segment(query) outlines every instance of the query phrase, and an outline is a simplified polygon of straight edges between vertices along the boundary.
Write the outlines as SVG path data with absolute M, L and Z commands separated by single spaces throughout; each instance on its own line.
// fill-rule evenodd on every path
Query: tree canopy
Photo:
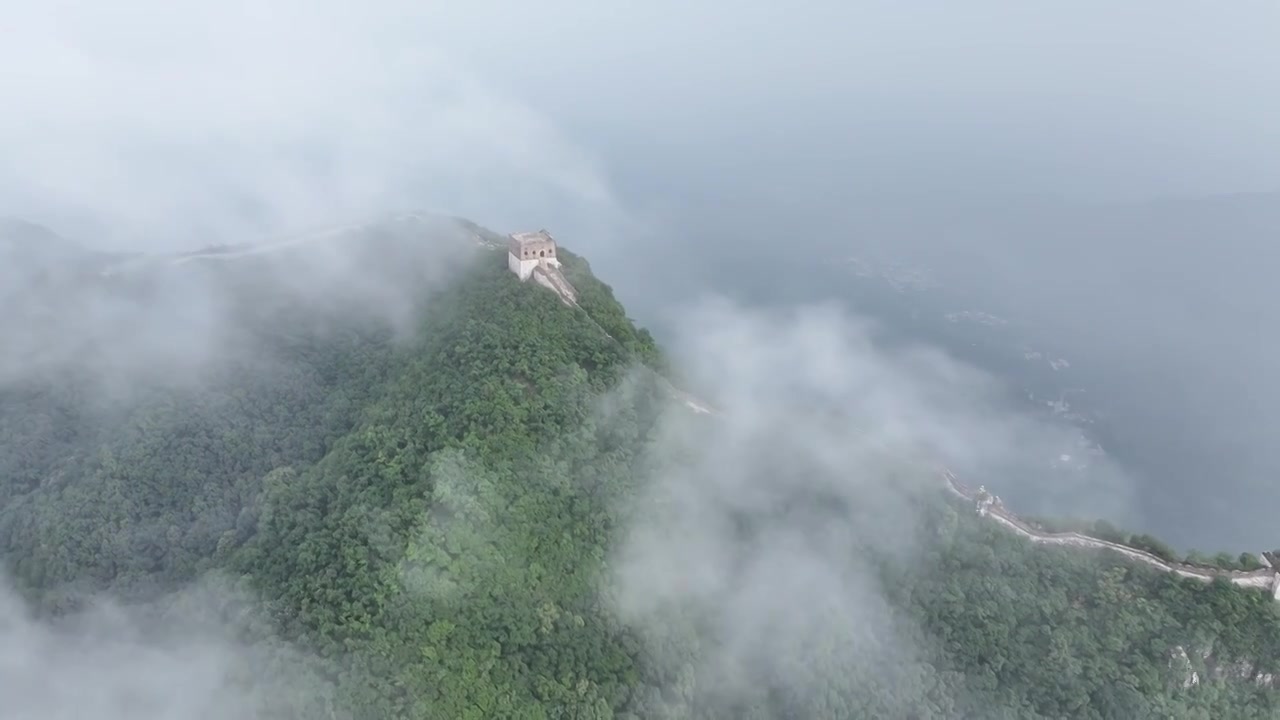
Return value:
M 510 275 L 498 250 L 481 249 L 456 278 L 413 297 L 413 329 L 287 301 L 246 303 L 238 315 L 256 350 L 216 364 L 195 383 L 134 384 L 125 392 L 105 392 L 89 374 L 23 378 L 0 389 L 0 553 L 7 573 L 40 614 L 54 623 L 100 592 L 149 606 L 198 580 L 221 582 L 255 598 L 237 627 L 247 641 L 289 646 L 308 656 L 310 685 L 263 710 L 270 717 L 435 718 L 796 718 L 800 717 L 1001 718 L 1260 718 L 1280 715 L 1271 675 L 1280 668 L 1280 619 L 1267 594 L 1168 576 L 1111 555 L 1027 544 L 939 492 L 919 492 L 909 500 L 925 529 L 915 561 L 851 544 L 848 561 L 876 578 L 888 610 L 883 627 L 867 628 L 856 663 L 845 649 L 808 636 L 767 668 L 741 670 L 749 683 L 728 683 L 708 659 L 727 639 L 696 603 L 666 608 L 662 628 L 638 627 L 617 612 L 610 565 L 668 414 L 677 411 L 660 379 L 667 365 L 651 336 L 635 324 L 580 257 L 561 252 L 581 307 Z M 767 517 L 742 518 L 744 543 Z

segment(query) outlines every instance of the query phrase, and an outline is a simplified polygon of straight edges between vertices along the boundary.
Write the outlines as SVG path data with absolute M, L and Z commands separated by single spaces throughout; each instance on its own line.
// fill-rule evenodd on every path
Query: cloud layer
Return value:
M 1002 401 L 999 383 L 929 348 L 885 348 L 869 322 L 828 305 L 769 312 L 710 299 L 680 319 L 676 351 L 692 382 L 721 411 L 714 417 L 674 418 L 654 450 L 653 480 L 614 563 L 621 616 L 644 627 L 657 646 L 670 641 L 671 623 L 692 616 L 707 631 L 699 677 L 717 693 L 740 700 L 773 683 L 796 693 L 823 692 L 822 687 L 906 680 L 883 677 L 887 667 L 926 678 L 928 670 L 915 661 L 914 632 L 894 616 L 872 557 L 910 564 L 918 551 L 919 517 L 912 498 L 920 492 L 941 492 L 939 465 L 966 469 L 978 481 L 998 475 L 1008 490 L 1020 478 L 1015 469 L 1042 467 L 1072 435 L 1015 413 Z M 1106 474 L 1106 502 L 1123 507 L 1130 487 L 1116 470 L 1100 467 Z
M 312 716 L 330 701 L 332 690 L 311 673 L 307 659 L 286 645 L 263 641 L 261 628 L 253 644 L 243 640 L 251 614 L 244 598 L 209 584 L 189 589 L 154 606 L 126 608 L 103 601 L 53 623 L 38 621 L 6 582 L 0 581 L 0 715 L 12 720 L 167 720 L 197 718 L 212 720 L 270 719 Z
M 0 336 L 10 338 L 0 349 L 0 384 L 69 372 L 70 376 L 187 383 L 223 369 L 227 360 L 265 367 L 282 332 L 300 321 L 322 331 L 323 320 L 354 320 L 367 331 L 386 327 L 405 332 L 430 290 L 447 282 L 474 257 L 476 242 L 468 230 L 449 218 L 415 215 L 297 235 L 276 244 L 178 255 L 105 258 L 42 236 L 8 237 L 0 226 Z M 29 248 L 56 246 L 61 250 L 48 257 L 30 257 Z
M 394 2 L 364 4 L 280 2 L 174 3 L 140 0 L 112 8 L 72 0 L 26 5 L 5 19 L 16 27 L 0 51 L 0 89 L 13 111 L 0 120 L 4 164 L 0 166 L 0 210 L 83 230 L 91 242 L 139 243 L 181 248 L 351 219 L 385 211 L 438 207 L 484 219 L 536 216 L 549 205 L 596 212 L 612 203 L 610 191 L 588 156 L 563 137 L 542 114 L 498 94 L 438 50 L 401 32 L 423 17 L 411 4 Z

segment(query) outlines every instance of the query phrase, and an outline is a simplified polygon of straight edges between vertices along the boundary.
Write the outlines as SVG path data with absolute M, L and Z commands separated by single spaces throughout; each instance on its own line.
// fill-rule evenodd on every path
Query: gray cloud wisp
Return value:
M 0 119 L 0 194 L 6 198 L 0 210 L 80 230 L 92 244 L 146 243 L 179 249 L 364 217 L 386 211 L 439 208 L 484 219 L 537 215 L 539 206 L 571 204 L 583 212 L 607 212 L 613 202 L 610 190 L 588 155 L 562 135 L 543 114 L 498 93 L 438 48 L 394 33 L 395 28 L 422 18 L 407 5 L 392 1 L 349 7 L 336 3 L 176 3 L 137 0 L 122 8 L 68 0 L 29 5 L 5 19 L 19 27 L 0 49 L 0 92 L 15 111 Z
M 194 587 L 165 600 L 165 607 L 127 608 L 102 600 L 53 624 L 35 619 L 21 598 L 0 582 L 0 715 L 11 720 L 163 720 L 186 719 L 228 720 L 284 718 L 302 708 L 323 709 L 330 689 L 311 672 L 306 658 L 286 645 L 245 639 L 246 627 L 219 620 L 230 607 L 243 618 L 245 599 L 207 585 Z
M 1020 477 L 1012 469 L 1042 465 L 1075 439 L 1069 433 L 1023 415 L 1002 404 L 997 381 L 932 349 L 888 350 L 875 340 L 873 324 L 828 305 L 761 312 L 713 298 L 690 309 L 677 324 L 676 352 L 693 383 L 721 411 L 712 418 L 673 416 L 653 452 L 652 482 L 628 516 L 634 520 L 615 558 L 614 594 L 621 616 L 645 629 L 658 648 L 671 641 L 673 621 L 692 614 L 711 634 L 697 675 L 717 701 L 741 700 L 774 682 L 795 693 L 820 692 L 825 683 L 888 681 L 886 669 L 927 677 L 931 671 L 917 659 L 919 633 L 895 614 L 871 555 L 908 564 L 918 557 L 920 521 L 913 499 L 918 493 L 940 491 L 939 464 L 961 467 L 975 475 L 998 474 L 1010 485 Z M 1131 487 L 1118 470 L 1106 467 L 1106 490 L 1098 492 L 1112 507 L 1125 507 Z

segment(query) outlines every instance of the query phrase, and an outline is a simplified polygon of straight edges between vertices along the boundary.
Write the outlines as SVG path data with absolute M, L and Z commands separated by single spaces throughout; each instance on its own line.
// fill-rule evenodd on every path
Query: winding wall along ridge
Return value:
M 943 469 L 942 473 L 949 491 L 974 505 L 979 514 L 989 518 L 1019 535 L 1037 543 L 1110 550 L 1137 562 L 1185 577 L 1208 582 L 1220 577 L 1238 586 L 1268 590 L 1274 599 L 1280 600 L 1280 573 L 1275 568 L 1267 567 L 1249 571 L 1212 568 L 1168 561 L 1149 552 L 1124 545 L 1075 532 L 1050 533 L 1037 530 L 1003 507 L 996 498 L 981 488 L 974 490 L 961 483 L 950 470 Z
M 981 488 L 975 491 L 960 482 L 950 470 L 942 467 L 941 471 L 948 490 L 962 499 L 973 503 L 977 512 L 1032 542 L 1113 551 L 1133 561 L 1184 577 L 1206 582 L 1221 578 L 1238 586 L 1267 590 L 1275 600 L 1280 600 L 1280 572 L 1263 556 L 1265 567 L 1249 571 L 1221 569 L 1168 561 L 1146 551 L 1071 531 L 1058 533 L 1050 533 L 1037 530 L 1004 508 L 997 498 Z M 547 278 L 537 278 L 543 284 L 555 291 L 570 305 L 581 309 L 576 302 L 576 293 L 557 268 L 553 274 L 540 266 Z M 718 414 L 705 404 L 690 394 L 677 388 L 659 375 L 670 394 L 688 408 L 699 414 Z M 587 313 L 587 317 L 606 337 L 618 342 Z

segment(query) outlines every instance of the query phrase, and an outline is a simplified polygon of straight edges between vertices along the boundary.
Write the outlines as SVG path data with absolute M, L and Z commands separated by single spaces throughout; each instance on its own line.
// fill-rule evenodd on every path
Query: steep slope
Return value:
M 37 373 L 15 359 L 0 391 L 0 555 L 12 580 L 48 623 L 64 623 L 96 591 L 125 598 L 151 617 L 170 612 L 176 593 L 197 581 L 251 592 L 250 608 L 221 609 L 245 642 L 287 643 L 308 658 L 308 681 L 273 697 L 272 717 L 554 718 L 977 717 L 1274 717 L 1277 707 L 1270 679 L 1280 666 L 1280 620 L 1265 594 L 1182 579 L 1108 556 L 1028 543 L 955 505 L 932 484 L 900 477 L 904 503 L 919 519 L 919 552 L 904 556 L 856 526 L 841 529 L 848 573 L 870 578 L 889 608 L 882 625 L 848 636 L 849 619 L 831 615 L 827 644 L 787 643 L 774 664 L 738 667 L 732 684 L 710 658 L 749 639 L 727 635 L 717 607 L 695 593 L 673 595 L 650 625 L 619 612 L 615 552 L 628 529 L 654 509 L 637 501 L 658 474 L 693 461 L 715 436 L 719 416 L 695 411 L 671 392 L 662 355 L 580 257 L 563 250 L 564 273 L 579 294 L 576 306 L 507 272 L 501 243 L 479 228 L 402 219 L 262 251 L 226 250 L 134 263 L 74 297 L 55 297 L 63 324 L 27 346 L 61 362 Z M 832 512 L 832 499 L 779 482 L 777 503 L 733 517 L 742 548 L 764 553 L 778 523 L 820 528 Z M 846 636 L 872 642 L 875 673 L 830 643 Z M 116 302 L 109 327 L 70 321 L 108 298 Z M 762 450 L 759 474 L 803 472 L 802 465 Z M 208 337 L 219 338 L 177 353 L 157 339 Z M 248 679 L 237 674 L 225 691 L 236 694 Z M 796 626 L 778 610 L 780 633 Z
M 665 402 L 657 385 L 637 376 L 624 414 L 598 430 L 586 423 L 601 395 L 624 380 L 636 357 L 658 357 L 649 337 L 635 329 L 581 260 L 573 268 L 584 304 L 570 311 L 552 293 L 522 285 L 505 270 L 499 251 L 478 242 L 461 259 L 435 248 L 428 259 L 449 262 L 449 274 L 403 271 L 415 254 L 383 244 L 377 268 L 354 272 L 348 255 L 334 293 L 357 279 L 379 291 L 370 297 L 348 291 L 337 303 L 289 280 L 305 263 L 262 264 L 265 253 L 199 258 L 200 265 L 152 258 L 112 277 L 102 294 L 144 300 L 123 306 L 119 332 L 143 319 L 170 333 L 196 318 L 235 341 L 191 358 L 195 376 L 154 378 L 172 365 L 172 354 L 128 338 L 88 334 L 130 361 L 135 374 L 106 373 L 55 346 L 68 374 L 51 379 L 45 371 L 16 376 L 5 388 L 0 539 L 12 578 L 46 613 L 66 613 L 92 590 L 147 601 L 218 567 L 243 570 L 282 621 L 280 630 L 315 653 L 352 663 L 353 695 L 368 717 L 501 715 L 486 691 L 531 708 L 562 695 L 586 707 L 613 707 L 625 696 L 626 641 L 595 595 L 600 570 L 580 563 L 604 546 L 610 508 L 625 474 L 644 428 Z M 424 634 L 451 624 L 463 630 L 446 654 L 454 679 L 425 693 L 420 680 L 395 693 L 396 678 L 429 671 Z M 149 312 L 158 293 L 190 301 L 179 289 L 200 282 L 202 302 L 176 318 Z M 563 613 L 558 633 L 585 628 L 581 658 L 565 658 L 550 621 Z M 98 329 L 74 322 L 75 311 L 101 301 L 90 292 L 68 301 L 66 333 Z M 488 650 L 489 633 L 512 639 L 500 658 Z M 513 551 L 538 559 L 510 577 Z M 447 591 L 425 583 L 446 569 L 452 574 Z M 411 275 L 394 298 L 385 291 L 397 274 Z M 465 675 L 497 662 L 492 679 Z M 465 521 L 486 528 L 484 538 L 458 526 Z M 492 617 L 482 626 L 470 621 L 485 607 Z M 601 688 L 582 697 L 579 683 Z M 365 236 L 360 256 L 374 255 Z

